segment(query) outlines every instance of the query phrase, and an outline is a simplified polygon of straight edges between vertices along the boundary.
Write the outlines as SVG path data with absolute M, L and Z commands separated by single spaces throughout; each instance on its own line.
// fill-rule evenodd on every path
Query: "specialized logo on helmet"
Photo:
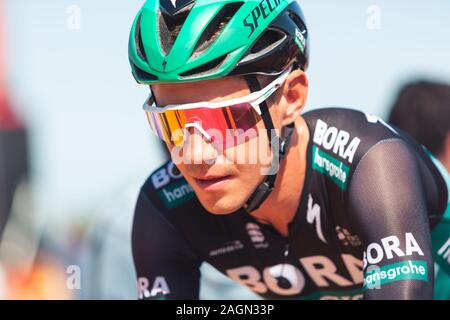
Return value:
M 258 27 L 260 19 L 266 20 L 272 13 L 281 3 L 285 2 L 285 0 L 262 0 L 251 12 L 249 15 L 247 15 L 243 21 L 244 26 L 250 28 L 250 33 L 248 36 L 249 38 Z

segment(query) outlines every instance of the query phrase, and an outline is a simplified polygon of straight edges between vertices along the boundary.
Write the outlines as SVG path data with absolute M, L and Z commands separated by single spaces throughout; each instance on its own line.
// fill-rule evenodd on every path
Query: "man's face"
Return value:
M 173 145 L 167 145 L 173 156 L 174 152 L 184 160 L 175 162 L 180 171 L 193 188 L 198 198 L 206 210 L 214 214 L 229 214 L 241 208 L 256 188 L 264 180 L 263 172 L 270 168 L 271 157 L 267 134 L 262 119 L 254 127 L 246 142 L 231 145 L 225 148 L 212 142 L 205 141 L 205 137 L 196 129 L 190 130 L 182 147 L 175 150 Z M 214 102 L 228 100 L 241 97 L 251 93 L 244 79 L 240 77 L 232 77 L 193 83 L 179 84 L 164 84 L 152 85 L 152 90 L 157 102 L 161 106 L 172 104 L 181 104 L 205 101 Z M 272 120 L 276 129 L 281 128 L 281 108 L 271 108 Z M 269 107 L 271 99 L 267 101 Z

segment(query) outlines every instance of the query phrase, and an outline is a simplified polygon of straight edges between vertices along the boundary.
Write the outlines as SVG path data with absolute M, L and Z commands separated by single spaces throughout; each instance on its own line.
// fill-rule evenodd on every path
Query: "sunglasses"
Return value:
M 254 128 L 257 123 L 262 120 L 262 114 L 259 105 L 270 97 L 284 82 L 292 69 L 288 69 L 268 85 L 262 89 L 245 96 L 225 101 L 213 102 L 200 102 L 187 104 L 169 105 L 163 107 L 157 106 L 154 98 L 151 92 L 143 107 L 152 129 L 160 139 L 170 145 L 182 146 L 187 138 L 189 129 L 194 128 L 198 130 L 207 142 L 227 142 L 226 145 L 235 145 L 240 136 L 248 134 L 249 129 Z

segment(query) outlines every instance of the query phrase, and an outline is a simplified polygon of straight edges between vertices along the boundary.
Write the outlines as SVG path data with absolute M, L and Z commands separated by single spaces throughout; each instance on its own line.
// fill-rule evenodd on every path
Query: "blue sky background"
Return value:
M 148 128 L 141 106 L 147 94 L 147 89 L 136 84 L 131 76 L 127 58 L 128 32 L 135 14 L 144 0 L 120 0 L 6 0 L 7 6 L 9 86 L 12 97 L 30 128 L 33 166 L 33 182 L 40 211 L 46 213 L 52 222 L 63 221 L 79 216 L 121 194 L 124 187 L 142 183 L 150 171 L 162 162 L 156 142 Z M 450 82 L 450 1 L 387 0 L 377 1 L 353 0 L 305 0 L 301 2 L 309 26 L 311 42 L 311 61 L 309 75 L 311 89 L 307 109 L 330 106 L 355 107 L 381 116 L 385 115 L 397 91 L 406 81 L 423 77 Z M 69 15 L 66 11 L 72 4 L 81 8 L 81 30 L 69 30 L 66 25 Z M 373 15 L 367 9 L 374 4 L 380 11 L 380 30 L 371 30 L 366 23 L 373 20 Z

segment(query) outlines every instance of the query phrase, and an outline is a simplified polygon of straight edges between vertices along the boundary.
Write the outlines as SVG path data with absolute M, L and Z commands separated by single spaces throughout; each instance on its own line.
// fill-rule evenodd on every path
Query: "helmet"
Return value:
M 302 11 L 295 0 L 148 0 L 136 16 L 131 31 L 129 45 L 129 58 L 133 75 L 137 82 L 144 84 L 189 82 L 219 78 L 227 76 L 255 74 L 278 75 L 292 65 L 306 71 L 308 64 L 308 34 Z

